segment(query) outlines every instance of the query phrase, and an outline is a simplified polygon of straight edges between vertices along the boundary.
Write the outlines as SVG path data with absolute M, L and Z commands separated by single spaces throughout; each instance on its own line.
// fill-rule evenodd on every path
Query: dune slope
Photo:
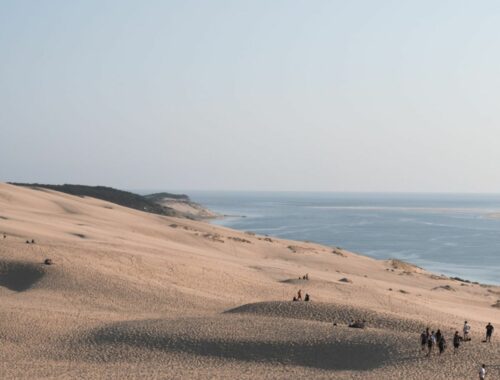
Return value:
M 271 238 L 214 226 L 206 223 L 145 213 L 88 197 L 77 197 L 48 190 L 42 191 L 0 184 L 0 234 L 0 268 L 0 378 L 7 378 L 289 378 L 293 377 L 365 379 L 400 378 L 473 379 L 481 362 L 491 366 L 491 378 L 500 377 L 498 362 L 500 347 L 495 336 L 491 344 L 481 343 L 486 322 L 500 325 L 500 310 L 494 306 L 500 297 L 499 287 L 470 284 L 435 275 L 398 261 L 378 261 L 349 252 L 316 244 Z M 456 355 L 449 348 L 443 355 L 424 356 L 418 344 L 420 331 L 426 326 L 443 331 L 451 347 L 451 334 L 462 325 L 466 318 L 472 326 L 472 341 L 464 343 Z M 299 289 L 311 296 L 311 303 L 290 301 Z M 365 319 L 367 326 L 364 330 L 347 328 L 350 319 Z M 53 265 L 43 264 L 48 257 Z M 309 280 L 301 279 L 307 272 Z

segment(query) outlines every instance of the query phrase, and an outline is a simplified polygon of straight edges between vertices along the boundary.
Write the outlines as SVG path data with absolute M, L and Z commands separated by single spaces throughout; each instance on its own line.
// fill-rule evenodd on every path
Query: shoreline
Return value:
M 409 263 L 423 267 L 426 270 L 440 276 L 445 276 L 449 278 L 458 278 L 464 281 L 464 282 L 481 284 L 487 286 L 500 286 L 500 280 L 496 282 L 479 277 L 470 276 L 464 273 L 451 271 L 448 269 L 450 265 L 449 263 L 442 263 L 443 265 L 436 266 L 435 263 L 427 260 L 415 261 L 410 260 L 402 256 L 393 255 L 389 255 L 385 257 L 380 257 L 375 255 L 371 255 L 366 252 L 355 250 L 350 250 L 350 247 L 343 247 L 352 252 L 381 261 L 395 259 L 401 260 Z M 246 219 L 247 215 L 224 215 L 219 213 L 220 217 L 204 220 L 207 222 L 214 225 L 234 229 L 241 232 L 249 232 L 266 236 L 277 239 L 282 239 L 286 237 L 271 234 L 273 232 L 263 232 L 261 227 L 257 233 L 251 230 L 239 229 L 231 224 L 217 223 L 227 218 L 230 219 Z M 300 238 L 293 236 L 287 236 L 286 239 L 308 242 L 324 245 L 334 248 L 337 246 L 320 241 L 310 240 L 301 240 Z M 493 219 L 500 219 L 500 213 L 498 213 L 496 218 Z M 464 264 L 463 268 L 468 268 Z

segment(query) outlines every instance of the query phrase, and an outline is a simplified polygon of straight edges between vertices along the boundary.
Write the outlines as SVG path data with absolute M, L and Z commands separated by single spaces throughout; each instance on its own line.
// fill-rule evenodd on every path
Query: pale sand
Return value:
M 341 250 L 310 243 L 288 241 L 239 232 L 198 222 L 143 213 L 95 199 L 75 197 L 56 192 L 23 188 L 0 184 L 0 231 L 8 234 L 5 240 L 0 234 L 0 378 L 228 378 L 326 378 L 359 379 L 475 379 L 481 363 L 489 364 L 490 379 L 500 378 L 500 340 L 495 332 L 492 344 L 481 343 L 485 324 L 490 321 L 500 329 L 500 309 L 492 307 L 500 297 L 500 288 L 467 284 L 433 275 L 419 268 L 396 261 L 379 261 Z M 424 357 L 419 346 L 419 334 L 426 325 L 443 331 L 448 341 L 448 349 L 443 356 Z M 451 335 L 466 319 L 472 324 L 472 341 L 463 344 L 458 354 L 452 352 Z M 311 303 L 289 301 L 299 288 L 313 297 Z M 364 330 L 346 328 L 349 319 L 366 319 L 368 327 Z M 54 266 L 42 265 L 44 258 L 52 258 Z M 297 279 L 309 273 L 310 281 Z M 26 239 L 35 239 L 36 244 L 25 244 Z M 343 277 L 353 282 L 340 282 Z
M 500 213 L 488 213 L 490 214 L 486 214 L 487 219 L 488 218 L 495 219 L 500 219 Z
M 190 201 L 175 200 L 167 198 L 165 198 L 161 201 L 157 203 L 162 204 L 160 205 L 173 209 L 182 215 L 183 215 L 197 219 L 211 219 L 215 218 L 220 217 L 220 215 L 194 202 Z

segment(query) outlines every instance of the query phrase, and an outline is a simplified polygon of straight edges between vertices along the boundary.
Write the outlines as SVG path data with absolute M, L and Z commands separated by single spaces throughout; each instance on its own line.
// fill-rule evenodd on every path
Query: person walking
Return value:
M 420 336 L 421 348 L 422 352 L 423 350 L 424 352 L 427 345 L 428 335 L 428 331 L 424 330 L 421 334 Z
M 479 379 L 481 380 L 485 380 L 486 374 L 485 364 L 482 364 L 482 366 L 479 371 Z
M 436 341 L 439 345 L 440 340 L 442 336 L 442 334 L 440 330 L 441 329 L 438 329 L 435 335 L 436 339 Z
M 441 355 L 445 350 L 446 346 L 446 342 L 444 336 L 441 336 L 440 340 L 438 342 L 439 354 Z
M 427 357 L 428 356 L 430 356 L 432 352 L 433 348 L 436 343 L 436 338 L 433 330 L 432 332 L 428 337 L 427 345 L 428 349 Z
M 486 337 L 485 341 L 487 342 L 491 342 L 491 337 L 493 333 L 494 329 L 493 325 L 489 322 L 486 327 Z
M 469 335 L 471 327 L 470 326 L 467 321 L 464 322 L 463 331 L 463 335 L 464 341 L 470 341 L 471 339 Z
M 456 353 L 460 346 L 460 343 L 463 338 L 460 336 L 458 331 L 456 331 L 453 338 L 454 353 L 456 354 Z

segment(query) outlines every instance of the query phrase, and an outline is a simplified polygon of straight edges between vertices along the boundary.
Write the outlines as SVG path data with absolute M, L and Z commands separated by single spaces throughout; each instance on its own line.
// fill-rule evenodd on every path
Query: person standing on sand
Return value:
M 428 343 L 427 341 L 428 351 L 427 356 L 430 356 L 432 352 L 434 346 L 436 342 L 436 338 L 433 330 L 432 332 L 428 337 Z
M 479 378 L 480 380 L 484 380 L 485 379 L 486 373 L 485 364 L 482 364 L 482 366 L 479 372 Z
M 302 300 L 301 288 L 300 290 L 299 288 L 297 295 L 297 300 Z
M 485 341 L 487 342 L 491 342 L 491 337 L 494 330 L 494 327 L 492 326 L 490 322 L 489 322 L 486 327 L 486 337 Z
M 463 331 L 463 335 L 464 341 L 469 341 L 470 339 L 469 335 L 470 331 L 470 326 L 467 321 L 464 322 Z
M 439 354 L 441 355 L 444 351 L 446 347 L 446 342 L 444 336 L 441 336 L 440 340 L 438 342 Z
M 458 331 L 456 331 L 454 336 L 453 339 L 454 353 L 456 354 L 457 351 L 460 346 L 460 342 L 463 338 L 460 336 Z
M 442 333 L 441 333 L 440 329 L 438 329 L 435 335 L 436 339 L 436 343 L 437 341 L 438 345 L 442 337 Z
M 423 331 L 420 336 L 421 346 L 421 350 L 424 351 L 426 347 L 428 338 L 428 331 Z

